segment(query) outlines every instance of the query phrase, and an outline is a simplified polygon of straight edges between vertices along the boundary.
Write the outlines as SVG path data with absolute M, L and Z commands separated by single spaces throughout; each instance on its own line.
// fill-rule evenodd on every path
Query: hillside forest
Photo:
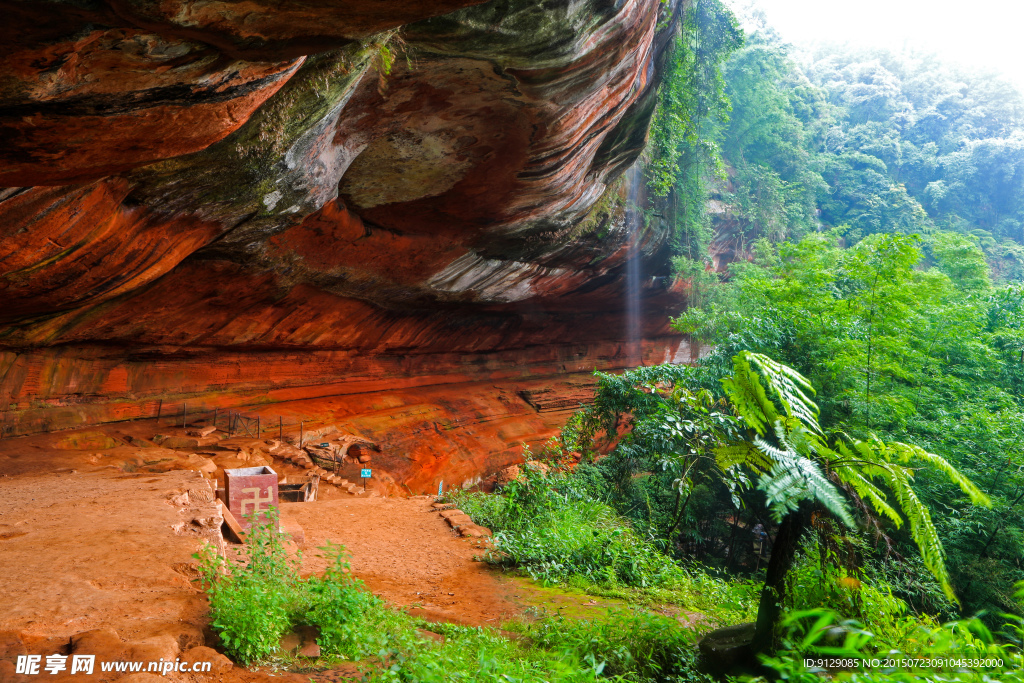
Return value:
M 669 600 L 704 612 L 761 658 L 747 674 L 815 682 L 823 675 L 844 680 L 1009 680 L 1017 680 L 1024 581 L 1024 118 L 1022 94 L 998 76 L 970 72 L 932 56 L 834 46 L 789 46 L 756 14 L 741 21 L 717 0 L 701 0 L 690 6 L 664 81 L 645 161 L 652 204 L 641 208 L 649 220 L 668 220 L 674 227 L 677 275 L 687 283 L 690 303 L 671 323 L 702 350 L 696 366 L 643 366 L 622 375 L 601 375 L 594 404 L 581 410 L 537 458 L 561 472 L 510 486 L 503 495 L 461 494 L 460 505 L 499 531 L 491 560 L 549 581 L 642 600 Z M 1003 657 L 1003 668 L 820 667 L 805 657 L 826 653 L 864 659 L 888 652 L 908 657 Z

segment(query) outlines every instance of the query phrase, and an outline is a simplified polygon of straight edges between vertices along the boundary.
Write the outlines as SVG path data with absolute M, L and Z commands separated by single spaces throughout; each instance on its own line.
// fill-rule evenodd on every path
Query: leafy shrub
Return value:
M 593 493 L 586 480 L 562 473 L 543 474 L 528 465 L 522 477 L 508 485 L 502 495 L 458 494 L 452 499 L 478 522 L 496 530 L 493 547 L 484 557 L 487 561 L 504 566 L 520 568 L 536 579 L 546 582 L 563 582 L 573 575 L 583 576 L 596 583 L 645 587 L 663 584 L 671 578 L 681 576 L 681 568 L 660 552 L 651 538 L 644 538 L 615 513 L 610 506 L 592 499 Z
M 324 652 L 350 660 L 356 660 L 376 654 L 381 648 L 401 642 L 406 643 L 411 639 L 411 620 L 403 614 L 386 608 L 383 600 L 365 590 L 362 582 L 352 576 L 343 546 L 329 543 L 323 549 L 331 562 L 322 577 L 310 577 L 304 584 L 304 600 L 308 606 L 299 618 L 302 623 L 319 627 L 319 643 Z
M 291 612 L 298 597 L 298 578 L 295 564 L 290 561 L 275 529 L 277 521 L 276 512 L 270 512 L 266 523 L 253 523 L 247 539 L 248 564 L 234 568 L 209 545 L 204 546 L 196 556 L 200 561 L 199 569 L 207 586 L 213 626 L 231 656 L 246 663 L 266 658 L 275 651 L 281 638 L 291 625 Z
M 943 625 L 920 626 L 914 638 L 907 640 L 905 648 L 892 649 L 885 646 L 873 632 L 854 620 L 843 620 L 831 610 L 817 609 L 791 613 L 784 623 L 788 632 L 781 655 L 762 660 L 782 679 L 799 683 L 820 683 L 824 669 L 812 665 L 817 657 L 843 658 L 863 663 L 846 671 L 834 671 L 835 680 L 862 683 L 941 681 L 972 683 L 987 683 L 991 681 L 1018 683 L 1024 681 L 1024 659 L 1019 648 L 1020 639 L 1024 632 L 1024 620 L 1014 615 L 1004 615 L 1004 639 L 1012 642 L 999 642 L 985 624 L 977 619 L 951 622 Z M 885 660 L 905 660 L 916 659 L 917 663 L 911 666 L 885 666 Z M 929 660 L 943 661 L 945 666 L 929 666 Z M 881 660 L 876 667 L 871 659 Z
M 557 617 L 527 626 L 524 631 L 535 645 L 554 651 L 569 653 L 593 667 L 595 672 L 608 676 L 628 676 L 630 680 L 651 681 L 709 681 L 713 680 L 695 671 L 695 658 L 694 635 L 680 627 L 679 623 L 668 617 L 638 611 L 630 613 L 613 613 L 604 621 L 573 620 Z
M 362 582 L 352 577 L 343 546 L 330 544 L 322 549 L 328 558 L 328 568 L 323 576 L 301 580 L 298 575 L 298 561 L 289 559 L 276 530 L 276 512 L 272 511 L 265 522 L 254 521 L 246 542 L 247 564 L 233 567 L 210 546 L 205 546 L 196 556 L 201 562 L 199 567 L 207 586 L 213 626 L 230 656 L 246 664 L 266 659 L 276 652 L 282 636 L 294 625 L 315 625 L 320 631 L 318 642 L 323 653 L 347 659 L 359 659 L 375 654 L 384 646 L 413 643 L 417 640 L 411 618 L 386 608 L 382 600 L 365 591 Z
M 566 506 L 550 515 L 535 526 L 513 531 L 501 531 L 494 537 L 495 551 L 487 556 L 491 562 L 522 568 L 534 578 L 543 581 L 560 582 L 573 575 L 581 575 L 597 583 L 618 584 L 643 587 L 659 585 L 681 573 L 679 567 L 657 550 L 650 540 L 640 538 L 636 532 L 621 521 L 607 505 L 578 502 Z

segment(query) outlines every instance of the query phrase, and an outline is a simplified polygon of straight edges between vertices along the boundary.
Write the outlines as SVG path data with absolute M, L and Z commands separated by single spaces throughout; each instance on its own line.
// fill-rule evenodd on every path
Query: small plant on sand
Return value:
M 209 599 L 213 626 L 231 657 L 247 663 L 263 659 L 275 652 L 282 636 L 291 625 L 290 612 L 297 595 L 299 581 L 294 561 L 290 560 L 277 532 L 277 513 L 271 509 L 265 522 L 257 521 L 251 526 L 246 545 L 248 561 L 244 566 L 233 566 L 210 545 L 204 546 L 196 555 Z
M 318 642 L 324 655 L 352 660 L 374 655 L 385 645 L 415 641 L 415 632 L 408 617 L 385 607 L 383 601 L 366 591 L 361 581 L 352 577 L 344 546 L 330 543 L 322 548 L 329 566 L 322 576 L 300 580 L 298 572 L 300 561 L 289 557 L 277 530 L 277 513 L 272 509 L 263 520 L 254 520 L 246 541 L 247 563 L 235 565 L 222 558 L 213 546 L 206 546 L 196 555 L 209 598 L 212 624 L 230 656 L 245 663 L 265 660 L 277 651 L 282 636 L 295 625 L 316 626 L 319 630 Z
M 384 601 L 365 590 L 363 583 L 352 576 L 344 546 L 330 543 L 322 548 L 330 563 L 322 577 L 311 577 L 304 583 L 304 597 L 307 606 L 301 617 L 302 623 L 318 627 L 320 634 L 318 641 L 323 651 L 347 660 L 356 660 L 377 654 L 383 648 L 401 643 L 408 644 L 415 639 L 411 619 L 402 613 L 386 608 Z

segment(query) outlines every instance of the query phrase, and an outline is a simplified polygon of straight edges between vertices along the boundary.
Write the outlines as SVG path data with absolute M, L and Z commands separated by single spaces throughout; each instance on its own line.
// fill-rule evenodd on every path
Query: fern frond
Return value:
M 964 475 L 957 470 L 952 464 L 940 456 L 929 452 L 918 446 L 901 442 L 892 442 L 880 445 L 886 449 L 886 454 L 893 454 L 902 462 L 911 462 L 916 461 L 928 464 L 945 474 L 949 480 L 957 485 L 970 499 L 973 504 L 991 508 L 991 499 Z
M 857 468 L 849 466 L 840 466 L 833 469 L 841 481 L 847 484 L 864 500 L 868 501 L 876 511 L 887 518 L 898 528 L 902 527 L 903 521 L 897 510 L 888 503 L 885 493 L 864 476 Z
M 919 499 L 910 484 L 910 476 L 907 470 L 899 466 L 879 467 L 874 468 L 883 478 L 886 484 L 893 493 L 910 525 L 911 535 L 920 552 L 923 562 L 936 579 L 945 594 L 953 603 L 960 604 L 953 591 L 945 565 L 945 552 L 932 520 L 928 509 Z
M 798 503 L 802 500 L 813 500 L 821 504 L 849 527 L 855 527 L 846 502 L 841 493 L 825 476 L 815 462 L 793 451 L 780 451 L 758 438 L 755 442 L 761 450 L 770 450 L 776 454 L 775 462 L 769 472 L 760 479 L 758 488 L 764 492 L 775 515 L 780 519 L 783 512 L 795 510 Z
M 819 409 L 811 398 L 816 392 L 808 379 L 795 370 L 762 354 L 744 351 L 739 355 L 745 355 L 745 361 L 759 369 L 771 392 L 781 403 L 788 416 L 797 418 L 813 432 L 822 433 L 818 421 Z
M 767 426 L 774 423 L 778 418 L 777 408 L 766 393 L 759 376 L 747 360 L 745 351 L 733 357 L 734 371 L 732 376 L 721 380 L 725 392 L 736 411 L 758 435 L 764 435 Z
M 738 465 L 746 465 L 760 471 L 766 471 L 770 468 L 771 464 L 755 446 L 749 442 L 739 442 L 719 447 L 714 450 L 715 459 L 719 468 L 723 471 Z

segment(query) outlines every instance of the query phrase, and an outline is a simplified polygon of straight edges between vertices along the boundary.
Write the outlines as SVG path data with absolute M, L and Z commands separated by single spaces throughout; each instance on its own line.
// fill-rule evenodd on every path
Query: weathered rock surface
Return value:
M 625 342 L 623 273 L 629 260 L 644 261 L 641 297 L 648 313 L 643 354 L 650 361 L 690 359 L 664 323 L 679 301 L 665 283 L 666 228 L 657 219 L 647 228 L 625 202 L 643 195 L 638 173 L 624 174 L 642 150 L 664 48 L 680 5 L 653 0 L 509 1 L 307 0 L 289 4 L 134 0 L 4 2 L 8 21 L 0 32 L 0 181 L 0 323 L 0 429 L 7 435 L 154 415 L 158 400 L 184 400 L 207 407 L 337 396 L 348 416 L 373 415 L 402 391 L 405 403 L 422 387 L 452 386 L 453 397 L 478 382 L 529 381 L 527 400 L 534 411 L 572 409 L 579 400 L 545 408 L 544 377 L 620 368 L 641 359 Z M 433 454 L 437 473 L 463 448 L 451 442 Z M 472 471 L 472 463 L 459 463 L 459 477 Z M 430 406 L 447 404 L 432 393 Z

